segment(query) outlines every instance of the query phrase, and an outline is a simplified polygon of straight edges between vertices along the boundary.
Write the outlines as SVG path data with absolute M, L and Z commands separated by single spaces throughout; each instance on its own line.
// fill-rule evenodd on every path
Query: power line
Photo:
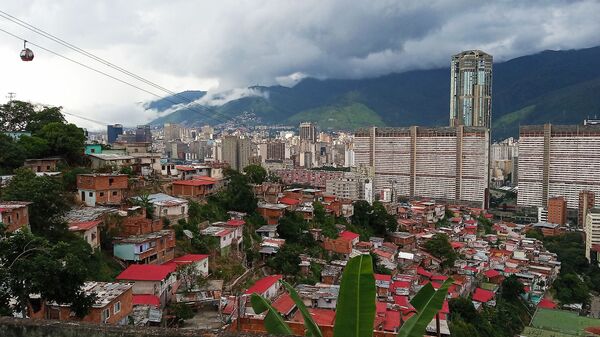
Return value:
M 142 91 L 159 98 L 167 101 L 174 104 L 181 104 L 181 102 L 177 102 L 167 97 L 164 97 L 160 95 L 118 78 L 110 74 L 87 65 L 83 63 L 53 51 L 40 45 L 35 43 L 28 40 L 27 42 L 32 45 L 45 51 L 62 58 L 86 68 L 100 74 L 127 85 L 134 88 Z M 17 35 L 0 28 L 0 31 L 6 34 L 16 38 L 20 40 L 26 40 L 22 37 Z M 188 107 L 189 109 L 194 110 L 192 109 Z
M 174 92 L 168 89 L 142 77 L 112 63 L 84 50 L 47 32 L 28 23 L 20 19 L 15 17 L 8 13 L 0 10 L 0 17 L 1 17 L 29 30 L 34 32 L 81 54 L 105 65 L 133 78 L 178 98 L 184 101 L 184 102 L 173 103 L 176 104 L 188 103 L 193 104 L 194 102 L 181 94 Z M 212 112 L 213 116 L 206 116 L 224 122 L 230 119 L 225 115 L 216 111 L 213 111 L 201 105 L 197 106 L 207 112 Z M 186 106 L 188 109 L 202 114 L 204 112 L 198 111 L 194 107 Z

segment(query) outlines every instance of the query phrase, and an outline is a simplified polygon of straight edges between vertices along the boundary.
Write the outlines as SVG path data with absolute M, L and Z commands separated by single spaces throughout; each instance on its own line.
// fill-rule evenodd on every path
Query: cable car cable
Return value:
M 181 104 L 188 103 L 192 104 L 195 102 L 178 93 L 172 91 L 153 82 L 131 72 L 110 62 L 99 57 L 76 46 L 55 36 L 20 19 L 15 17 L 8 13 L 0 10 L 0 17 L 10 21 L 49 39 L 55 42 L 75 51 L 127 75 L 154 87 L 171 95 L 186 101 L 177 103 L 175 104 Z M 210 118 L 226 122 L 230 120 L 230 117 L 216 111 L 212 111 L 204 106 L 198 104 L 197 106 L 204 110 L 213 114 Z M 193 108 L 186 105 L 186 108 L 201 113 Z
M 121 79 L 118 78 L 110 74 L 87 65 L 83 63 L 53 51 L 38 44 L 32 42 L 28 40 L 28 43 L 52 54 L 62 58 L 86 68 L 93 71 L 129 86 L 142 91 L 159 98 L 167 101 L 174 104 L 182 104 L 181 102 L 177 102 L 167 97 L 162 96 Z M 0 28 L 0 31 L 6 34 L 16 38 L 20 40 L 26 40 L 22 37 L 17 35 Z M 207 118 L 219 119 L 210 116 Z M 188 107 L 188 109 L 193 110 L 193 109 Z

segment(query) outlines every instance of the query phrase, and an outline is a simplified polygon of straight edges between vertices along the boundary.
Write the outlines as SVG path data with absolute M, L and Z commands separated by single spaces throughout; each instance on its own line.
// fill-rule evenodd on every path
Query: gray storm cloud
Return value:
M 450 0 L 428 1 L 351 1 L 347 0 L 261 1 L 120 1 L 84 2 L 75 0 L 27 1 L 8 0 L 0 7 L 83 48 L 91 51 L 141 75 L 152 74 L 152 79 L 173 89 L 208 89 L 218 92 L 259 84 L 267 85 L 279 83 L 291 85 L 306 76 L 325 78 L 356 78 L 376 76 L 393 72 L 447 66 L 451 55 L 465 49 L 478 48 L 493 54 L 498 61 L 550 49 L 584 48 L 600 44 L 599 1 L 523 1 L 519 0 L 495 2 Z M 96 100 L 95 105 L 107 100 L 111 86 L 107 84 L 99 95 L 98 90 L 82 94 L 81 100 Z M 114 83 L 113 104 L 133 104 L 131 95 L 119 94 L 122 87 Z M 138 101 L 154 99 L 138 93 L 132 98 Z M 78 100 L 72 98 L 68 103 L 79 109 Z M 0 27 L 13 27 L 0 19 Z M 69 67 L 68 72 L 84 71 Z M 69 87 L 54 80 L 54 85 Z M 7 41 L 0 35 L 0 45 Z M 196 83 L 201 87 L 184 87 Z

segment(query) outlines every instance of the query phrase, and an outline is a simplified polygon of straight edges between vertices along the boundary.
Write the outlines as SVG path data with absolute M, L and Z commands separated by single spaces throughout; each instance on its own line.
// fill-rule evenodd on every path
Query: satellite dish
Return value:
M 193 233 L 190 230 L 184 229 L 183 231 L 184 235 L 190 239 L 194 238 L 193 237 Z

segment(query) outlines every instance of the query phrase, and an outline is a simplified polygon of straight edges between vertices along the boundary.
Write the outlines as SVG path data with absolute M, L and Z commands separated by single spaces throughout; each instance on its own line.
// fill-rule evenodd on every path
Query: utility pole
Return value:
M 16 93 L 12 92 L 8 92 L 7 96 L 5 97 L 8 99 L 8 103 L 11 103 L 14 99 L 16 97 Z

